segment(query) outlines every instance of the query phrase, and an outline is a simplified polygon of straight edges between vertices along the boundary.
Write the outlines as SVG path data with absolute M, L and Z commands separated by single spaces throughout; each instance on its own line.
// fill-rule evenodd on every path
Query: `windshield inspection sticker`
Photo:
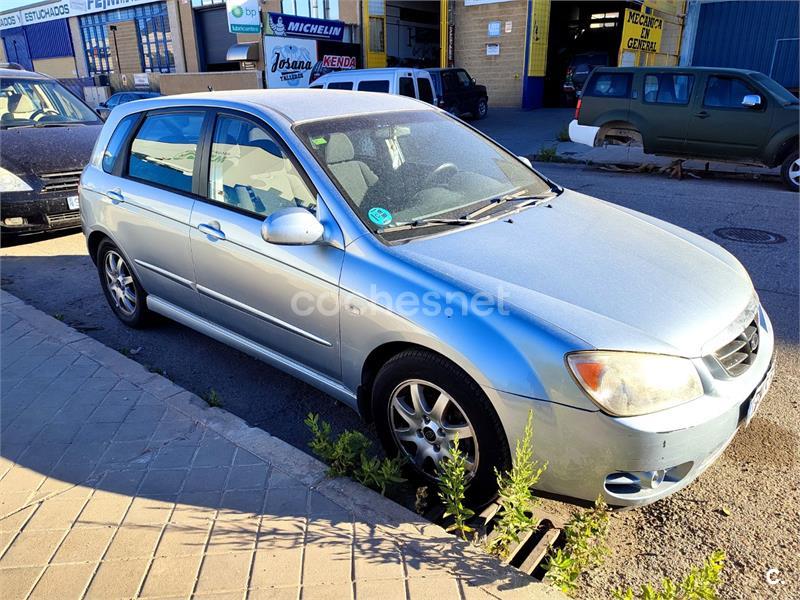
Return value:
M 376 224 L 382 226 L 389 224 L 392 220 L 392 216 L 390 212 L 383 208 L 377 207 L 373 207 L 368 212 L 368 216 L 371 221 Z

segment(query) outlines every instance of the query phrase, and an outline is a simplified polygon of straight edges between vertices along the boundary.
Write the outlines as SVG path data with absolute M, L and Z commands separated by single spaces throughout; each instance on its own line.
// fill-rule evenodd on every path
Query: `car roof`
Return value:
M 662 67 L 654 66 L 649 66 L 645 67 L 597 67 L 594 71 L 599 72 L 659 72 L 665 71 L 719 73 L 724 74 L 750 74 L 758 72 L 750 69 L 721 68 L 711 67 L 684 66 L 666 66 Z
M 170 96 L 162 96 L 138 101 L 131 112 L 157 108 L 199 106 L 233 107 L 261 106 L 279 115 L 291 123 L 302 121 L 349 116 L 360 114 L 385 111 L 431 109 L 429 104 L 404 96 L 384 93 L 303 88 L 295 90 L 287 89 L 262 89 L 195 93 Z
M 51 79 L 49 76 L 42 74 L 30 71 L 18 69 L 8 68 L 0 68 L 0 77 L 11 77 L 33 79 Z
M 366 75 L 373 75 L 377 76 L 384 75 L 391 75 L 399 73 L 408 72 L 424 73 L 427 70 L 409 67 L 392 67 L 388 68 L 353 69 L 337 71 L 326 73 L 323 77 L 337 76 Z

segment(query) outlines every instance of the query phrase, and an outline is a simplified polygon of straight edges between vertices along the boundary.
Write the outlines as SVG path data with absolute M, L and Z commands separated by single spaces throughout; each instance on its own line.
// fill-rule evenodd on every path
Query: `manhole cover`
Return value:
M 742 228 L 721 228 L 714 231 L 715 235 L 728 240 L 747 243 L 762 244 L 776 244 L 785 242 L 786 238 L 780 234 L 758 229 Z

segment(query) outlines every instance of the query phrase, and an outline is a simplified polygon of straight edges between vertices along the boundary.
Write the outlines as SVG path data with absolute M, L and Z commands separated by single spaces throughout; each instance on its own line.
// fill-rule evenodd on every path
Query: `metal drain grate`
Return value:
M 786 238 L 780 234 L 758 229 L 742 228 L 721 228 L 715 230 L 714 234 L 724 239 L 738 242 L 758 244 L 777 244 L 785 242 Z

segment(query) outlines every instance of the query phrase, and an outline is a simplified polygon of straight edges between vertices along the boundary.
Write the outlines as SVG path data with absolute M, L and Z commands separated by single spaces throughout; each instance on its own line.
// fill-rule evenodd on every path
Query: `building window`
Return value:
M 281 0 L 281 11 L 286 14 L 307 17 L 338 20 L 339 16 L 339 0 Z
M 174 72 L 175 68 L 173 50 L 173 45 L 165 1 L 156 3 L 102 12 L 79 17 L 79 25 L 81 30 L 84 49 L 90 74 L 94 75 L 119 71 L 119 65 L 116 65 L 118 52 L 114 51 L 113 36 L 117 33 L 110 30 L 111 25 L 122 22 L 133 21 L 136 26 L 138 51 L 142 70 L 146 72 Z

